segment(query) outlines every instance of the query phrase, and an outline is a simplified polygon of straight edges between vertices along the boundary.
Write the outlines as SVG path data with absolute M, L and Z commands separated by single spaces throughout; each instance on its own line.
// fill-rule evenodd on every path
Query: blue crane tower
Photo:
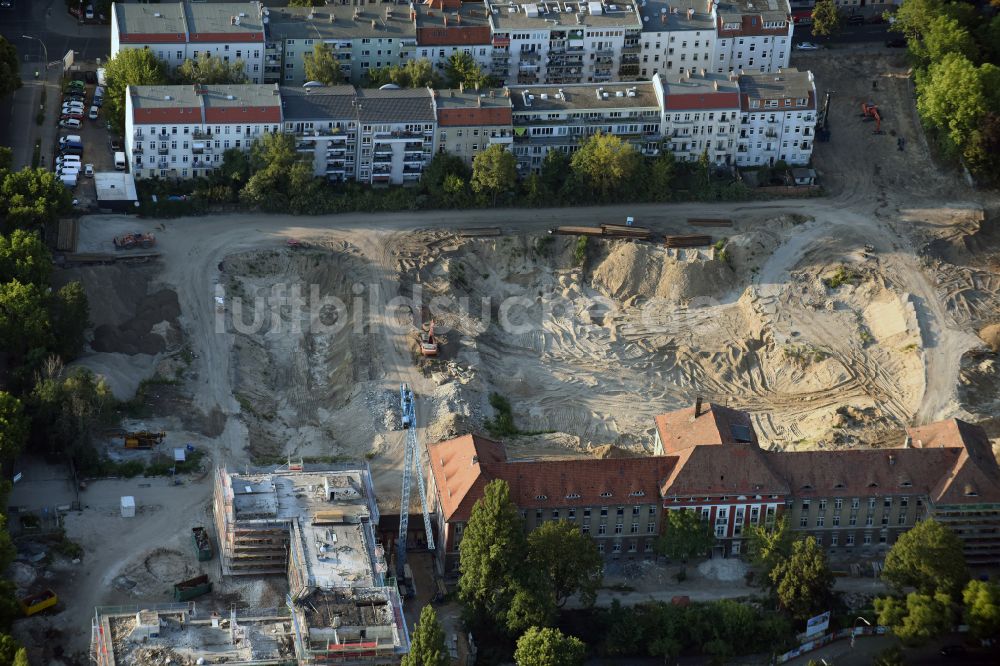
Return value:
M 402 486 L 400 506 L 400 525 L 397 543 L 397 577 L 403 579 L 406 560 L 406 539 L 408 527 L 411 474 L 416 474 L 422 509 L 428 549 L 434 550 L 435 544 L 428 506 L 421 462 L 422 458 L 419 450 L 413 393 L 404 382 L 400 387 L 402 426 L 406 432 Z

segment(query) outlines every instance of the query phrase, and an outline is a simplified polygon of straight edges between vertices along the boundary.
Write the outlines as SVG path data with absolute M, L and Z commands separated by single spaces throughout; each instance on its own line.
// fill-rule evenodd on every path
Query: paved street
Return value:
M 75 18 L 67 13 L 62 0 L 16 0 L 12 8 L 0 10 L 0 33 L 14 44 L 22 61 L 21 71 L 24 87 L 11 95 L 9 104 L 0 105 L 0 144 L 13 147 L 15 168 L 30 166 L 34 141 L 41 136 L 43 140 L 43 165 L 51 162 L 50 146 L 54 142 L 56 114 L 60 97 L 60 77 L 62 70 L 61 64 L 45 70 L 46 50 L 48 62 L 60 60 L 70 48 L 76 52 L 75 59 L 79 61 L 99 58 L 106 59 L 110 48 L 110 28 L 106 25 L 80 25 Z M 46 122 L 41 127 L 35 123 L 35 116 L 39 109 L 43 84 L 48 86 Z M 35 70 L 42 74 L 37 81 L 34 77 Z M 25 39 L 21 35 L 28 35 L 38 39 Z

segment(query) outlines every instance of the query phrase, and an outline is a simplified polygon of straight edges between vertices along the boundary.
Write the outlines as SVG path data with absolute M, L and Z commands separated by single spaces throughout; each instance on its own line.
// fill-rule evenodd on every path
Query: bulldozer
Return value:
M 123 234 L 114 238 L 114 245 L 116 249 L 122 249 L 126 250 L 138 248 L 147 249 L 153 247 L 156 241 L 155 236 L 151 233 L 134 232 Z
M 150 449 L 164 440 L 166 435 L 166 432 L 133 431 L 135 432 L 123 432 L 118 434 L 124 441 L 124 448 L 129 449 Z

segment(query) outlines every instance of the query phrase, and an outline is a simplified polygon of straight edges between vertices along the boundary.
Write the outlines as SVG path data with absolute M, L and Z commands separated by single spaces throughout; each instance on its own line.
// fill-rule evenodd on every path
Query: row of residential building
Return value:
M 263 134 L 283 132 L 294 135 L 302 158 L 312 163 L 314 175 L 336 181 L 355 181 L 372 184 L 403 184 L 417 181 L 434 153 L 447 151 L 471 163 L 477 153 L 496 143 L 507 146 L 518 159 L 522 174 L 538 170 L 548 150 L 574 151 L 581 140 L 597 132 L 618 135 L 649 156 L 668 150 L 681 160 L 695 161 L 706 150 L 714 163 L 742 166 L 768 165 L 780 160 L 796 165 L 808 163 L 812 154 L 816 113 L 816 92 L 812 74 L 791 69 L 767 74 L 730 74 L 690 73 L 668 77 L 656 74 L 651 81 L 608 84 L 522 85 L 487 91 L 412 89 L 364 89 L 345 85 L 329 87 L 281 87 L 274 84 L 130 87 L 127 92 L 125 149 L 135 178 L 166 177 L 183 179 L 205 175 L 220 166 L 225 149 L 247 150 Z
M 172 66 L 206 53 L 231 61 L 243 61 L 249 82 L 299 85 L 305 82 L 304 58 L 320 42 L 330 46 L 346 80 L 360 85 L 371 70 L 425 57 L 442 70 L 450 55 L 465 52 L 501 84 L 561 84 L 648 80 L 658 73 L 668 76 L 703 70 L 717 75 L 740 71 L 765 73 L 789 66 L 793 25 L 789 0 L 504 0 L 430 0 L 421 3 L 408 1 L 332 0 L 324 6 L 268 8 L 257 2 L 209 3 L 112 4 L 112 55 L 125 48 L 147 48 Z
M 743 552 L 750 526 L 771 525 L 782 515 L 797 533 L 813 536 L 829 553 L 876 558 L 919 520 L 930 517 L 943 523 L 959 535 L 969 565 L 1000 565 L 1000 471 L 983 428 L 954 419 L 909 429 L 897 448 L 829 451 L 782 452 L 761 450 L 748 413 L 698 401 L 696 406 L 656 417 L 654 457 L 533 461 L 509 460 L 503 444 L 472 434 L 428 446 L 428 485 L 435 517 L 438 566 L 443 573 L 455 573 L 459 562 L 458 548 L 473 507 L 491 480 L 505 479 L 529 531 L 547 521 L 569 520 L 594 539 L 607 559 L 648 559 L 654 557 L 654 542 L 663 531 L 667 510 L 695 510 L 715 531 L 717 554 L 737 555 Z

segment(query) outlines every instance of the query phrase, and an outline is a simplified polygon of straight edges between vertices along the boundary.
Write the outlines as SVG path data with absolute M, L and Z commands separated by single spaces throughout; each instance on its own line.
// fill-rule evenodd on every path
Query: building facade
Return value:
M 766 4 L 749 0 L 723 0 L 715 4 L 716 22 L 716 46 L 713 58 L 713 67 L 717 74 L 739 71 L 767 73 L 788 67 L 792 48 L 793 24 L 788 0 L 770 0 Z
M 909 429 L 906 439 L 896 448 L 835 451 L 782 452 L 761 450 L 749 414 L 698 400 L 693 407 L 657 416 L 652 457 L 632 458 L 508 462 L 503 444 L 471 435 L 428 446 L 428 479 L 441 546 L 437 558 L 441 572 L 453 572 L 458 563 L 458 544 L 473 507 L 489 480 L 505 479 L 529 531 L 546 520 L 570 520 L 597 541 L 598 549 L 609 559 L 652 558 L 654 541 L 663 531 L 665 511 L 693 511 L 711 526 L 716 538 L 715 553 L 729 556 L 744 553 L 751 526 L 772 526 L 783 514 L 794 531 L 812 536 L 831 554 L 863 558 L 882 556 L 898 537 L 924 518 L 935 518 L 954 531 L 962 543 L 966 559 L 972 566 L 1000 564 L 1000 470 L 983 429 L 954 419 Z
M 721 74 L 707 74 L 702 70 L 694 73 L 690 70 L 684 74 L 666 77 L 654 76 L 654 83 L 662 100 L 662 111 L 664 147 L 680 161 L 696 161 L 705 151 L 713 164 L 735 164 L 737 128 L 740 122 L 740 92 L 738 83 L 734 77 Z
M 264 64 L 266 19 L 261 4 L 256 2 L 232 3 L 201 3 L 180 2 L 157 4 L 113 3 L 111 11 L 111 57 L 123 49 L 147 49 L 174 69 L 188 59 L 195 59 L 206 54 L 220 58 L 225 62 L 243 61 L 248 83 L 260 83 L 264 81 Z
M 598 132 L 615 135 L 631 143 L 645 155 L 658 155 L 661 139 L 661 103 L 655 83 L 638 82 L 630 84 L 568 84 L 560 86 L 511 86 L 507 89 L 513 109 L 513 150 L 522 174 L 538 172 L 546 154 L 551 150 L 559 150 L 570 154 L 579 148 L 579 142 Z
M 738 78 L 741 103 L 741 118 L 735 164 L 742 166 L 772 165 L 780 160 L 792 165 L 808 164 L 814 147 L 817 104 L 815 81 L 812 72 L 801 72 L 795 69 L 780 69 L 772 74 L 743 74 Z
M 437 118 L 436 151 L 455 155 L 471 165 L 476 155 L 493 144 L 500 144 L 509 148 L 513 143 L 512 106 L 510 98 L 501 92 L 493 90 L 486 93 L 449 90 L 435 95 Z

